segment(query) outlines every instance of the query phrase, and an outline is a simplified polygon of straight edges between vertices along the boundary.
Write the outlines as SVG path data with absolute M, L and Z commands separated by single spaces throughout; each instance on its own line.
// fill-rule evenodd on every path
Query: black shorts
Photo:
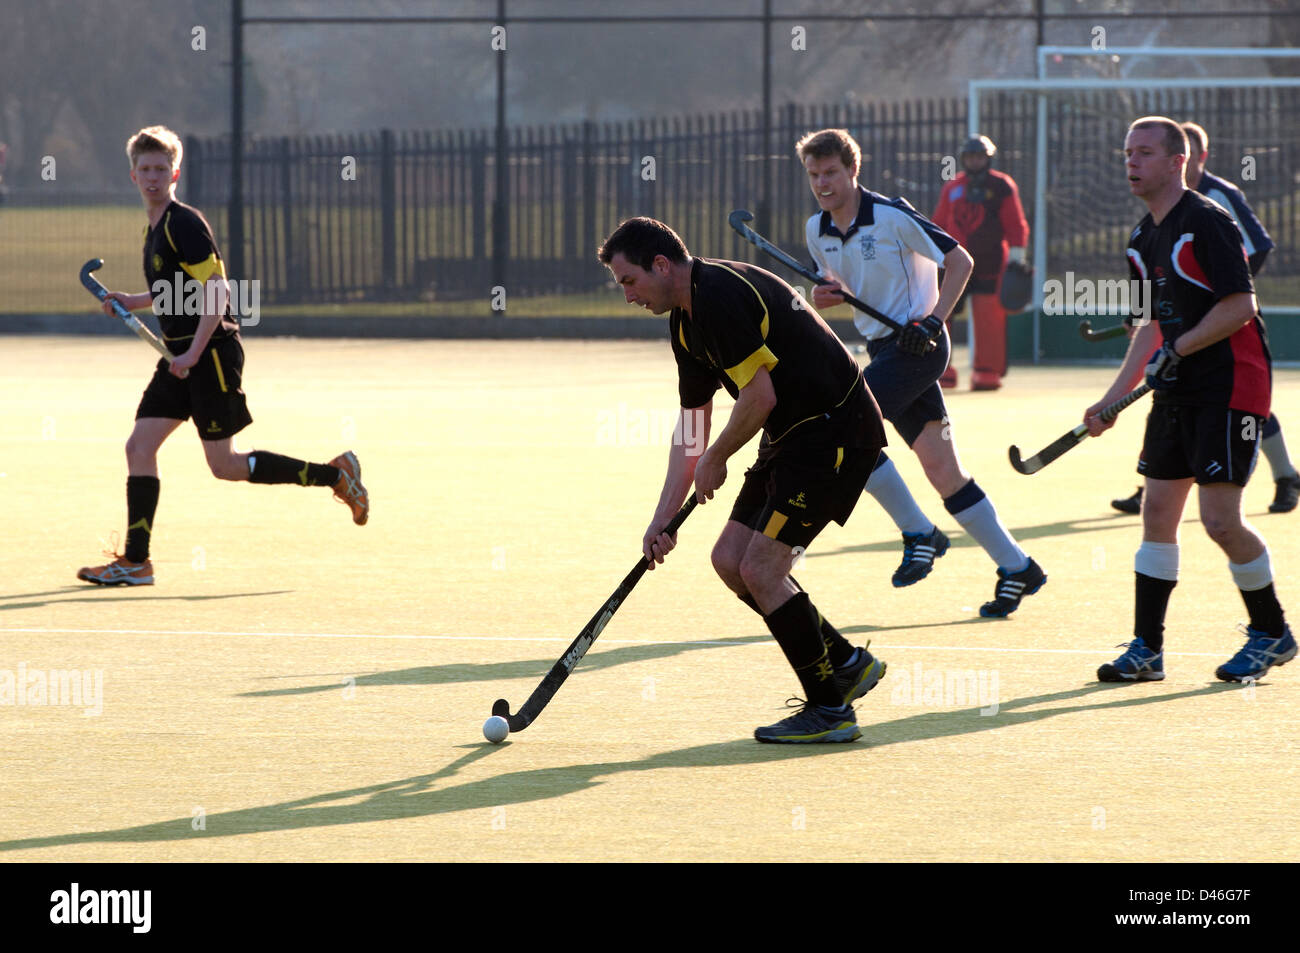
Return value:
M 807 547 L 831 520 L 843 526 L 853 510 L 886 440 L 878 411 L 864 390 L 859 406 L 849 411 L 854 421 L 810 422 L 771 446 L 764 434 L 756 463 L 748 469 L 729 518 L 791 547 Z
M 896 345 L 897 334 L 868 342 L 868 352 L 871 359 L 864 371 L 864 378 L 885 419 L 889 420 L 910 448 L 928 422 L 946 420 L 947 412 L 938 380 L 948 365 L 951 349 L 951 343 L 946 328 L 934 351 L 920 358 L 900 351 Z
M 235 435 L 252 421 L 241 386 L 244 355 L 239 337 L 231 336 L 212 341 L 186 379 L 177 378 L 168 371 L 168 362 L 160 359 L 153 376 L 145 390 L 136 413 L 136 418 L 164 418 L 184 421 L 191 417 L 202 440 L 220 440 Z
M 1245 487 L 1256 464 L 1265 418 L 1220 406 L 1203 406 L 1156 403 L 1148 415 L 1143 445 L 1137 469 L 1138 473 L 1153 479 L 1176 480 L 1194 477 L 1197 484 L 1230 483 Z

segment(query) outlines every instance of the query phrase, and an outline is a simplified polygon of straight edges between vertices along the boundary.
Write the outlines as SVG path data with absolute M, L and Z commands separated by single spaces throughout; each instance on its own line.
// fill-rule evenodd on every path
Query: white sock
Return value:
M 935 524 L 927 518 L 912 496 L 892 460 L 886 459 L 869 477 L 865 489 L 883 508 L 901 532 L 927 534 L 933 532 Z
M 1177 581 L 1179 568 L 1180 554 L 1179 543 L 1160 543 L 1143 541 L 1135 555 L 1135 571 L 1152 578 L 1173 582 Z
M 1005 569 L 1012 573 L 1021 571 L 1029 566 L 1029 557 L 1017 544 L 1002 524 L 990 500 L 981 491 L 979 501 L 952 515 L 968 534 L 977 541 L 999 568 Z
M 1261 448 L 1270 466 L 1274 481 L 1296 476 L 1297 472 L 1289 457 L 1288 451 L 1281 430 L 1269 437 L 1263 438 L 1261 442 Z
M 1247 592 L 1263 589 L 1270 585 L 1273 581 L 1269 551 L 1266 547 L 1260 556 L 1248 563 L 1242 564 L 1237 564 L 1230 561 L 1228 565 L 1235 583 L 1240 590 Z

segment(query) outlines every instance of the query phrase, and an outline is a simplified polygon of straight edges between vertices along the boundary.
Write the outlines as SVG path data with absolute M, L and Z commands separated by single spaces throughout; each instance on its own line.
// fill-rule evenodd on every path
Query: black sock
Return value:
M 1274 638 L 1280 637 L 1285 632 L 1285 624 L 1283 610 L 1275 594 L 1274 585 L 1271 583 L 1264 588 L 1250 591 L 1239 590 L 1248 612 L 1250 628 L 1264 633 Z
M 142 563 L 149 555 L 151 532 L 160 493 L 160 481 L 157 477 L 139 476 L 127 476 L 127 516 L 128 522 L 124 555 L 130 562 Z
M 295 484 L 303 486 L 332 486 L 339 478 L 338 467 L 312 463 L 266 451 L 255 450 L 250 455 L 250 482 L 261 484 Z
M 844 667 L 852 657 L 856 650 L 854 646 L 844 638 L 842 634 L 814 608 L 820 623 L 820 633 L 829 658 L 833 666 L 838 669 Z
M 1171 593 L 1176 585 L 1176 581 L 1160 579 L 1135 572 L 1136 582 L 1134 636 L 1142 638 L 1145 645 L 1153 652 L 1161 652 L 1163 647 L 1164 620 Z
M 833 667 L 842 669 L 852 657 L 855 651 L 855 647 L 845 639 L 839 631 L 814 608 L 819 620 L 821 637 Z M 762 617 L 763 613 L 752 596 L 746 594 L 737 597 Z M 795 582 L 800 594 L 805 593 Z
M 834 678 L 834 670 L 822 641 L 818 616 L 806 593 L 800 592 L 788 600 L 772 613 L 765 616 L 764 620 L 800 681 L 809 703 L 837 709 L 843 705 L 843 698 Z

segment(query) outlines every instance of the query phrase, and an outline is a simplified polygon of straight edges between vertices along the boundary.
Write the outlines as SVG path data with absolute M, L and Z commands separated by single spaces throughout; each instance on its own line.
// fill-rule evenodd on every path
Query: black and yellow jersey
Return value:
M 198 297 L 190 292 L 195 281 L 203 286 L 213 274 L 225 277 L 225 266 L 209 223 L 197 209 L 174 200 L 167 206 L 157 225 L 147 228 L 145 232 L 143 258 L 145 276 L 152 298 L 157 299 L 156 282 L 163 281 L 171 289 L 166 299 L 171 307 L 155 307 L 167 346 L 176 354 L 184 353 L 196 331 L 202 312 Z M 237 335 L 239 326 L 232 316 L 229 299 L 223 317 L 212 336 L 213 340 Z
M 776 275 L 746 263 L 695 257 L 691 269 L 691 314 L 676 308 L 670 314 L 671 342 L 678 369 L 679 395 L 683 408 L 694 408 L 706 404 L 720 386 L 735 398 L 762 366 L 769 372 L 777 400 L 763 427 L 772 443 L 806 422 L 828 419 L 832 412 L 866 396 L 860 367 L 832 329 L 792 287 Z

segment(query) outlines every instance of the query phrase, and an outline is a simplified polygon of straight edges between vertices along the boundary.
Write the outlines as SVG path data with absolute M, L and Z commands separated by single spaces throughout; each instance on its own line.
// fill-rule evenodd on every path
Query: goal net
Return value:
M 1261 303 L 1277 307 L 1300 304 L 1300 178 L 1300 78 L 1148 79 L 1078 77 L 1018 82 L 972 82 L 970 94 L 970 129 L 991 136 L 999 147 L 998 166 L 1016 178 L 1031 225 L 1031 244 L 1036 276 L 1032 354 L 1036 360 L 1076 356 L 1077 322 L 1087 316 L 1097 325 L 1117 322 L 1130 302 L 1096 292 L 1128 288 L 1124 251 L 1130 232 L 1147 210 L 1128 190 L 1124 169 L 1123 141 L 1129 124 L 1140 116 L 1159 115 L 1200 124 L 1208 132 L 1210 155 L 1206 170 L 1240 187 L 1277 246 L 1257 282 Z M 1044 314 L 1045 293 L 1051 309 Z

